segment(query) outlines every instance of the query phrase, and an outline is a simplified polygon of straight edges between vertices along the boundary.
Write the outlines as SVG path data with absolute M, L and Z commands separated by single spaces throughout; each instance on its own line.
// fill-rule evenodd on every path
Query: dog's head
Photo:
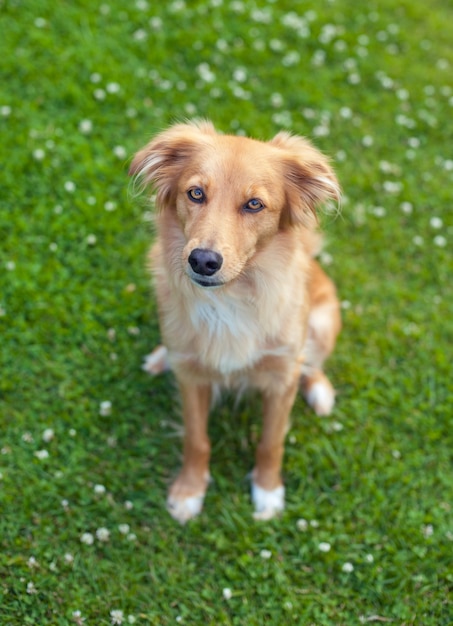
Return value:
M 176 125 L 158 135 L 134 156 L 129 173 L 155 188 L 157 209 L 171 213 L 179 223 L 185 239 L 181 262 L 185 272 L 193 282 L 204 287 L 222 285 L 236 278 L 243 270 L 247 263 L 276 233 L 302 225 L 313 228 L 316 206 L 330 199 L 339 200 L 339 185 L 328 161 L 308 140 L 282 132 L 267 143 L 243 137 L 218 134 L 209 121 Z

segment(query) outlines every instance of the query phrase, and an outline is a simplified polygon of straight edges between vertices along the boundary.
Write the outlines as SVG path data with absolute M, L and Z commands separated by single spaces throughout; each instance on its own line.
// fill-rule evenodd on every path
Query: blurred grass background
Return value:
M 0 1 L 0 118 L 2 167 L 0 177 L 0 623 L 8 626 L 86 624 L 290 624 L 343 625 L 378 622 L 432 626 L 452 624 L 452 334 L 452 257 L 453 102 L 451 28 L 453 9 L 448 1 L 371 0 L 363 5 L 347 0 L 325 2 L 272 0 L 133 2 Z M 144 259 L 153 232 L 149 206 L 128 194 L 127 166 L 133 153 L 155 133 L 178 119 L 210 117 L 220 130 L 268 139 L 283 128 L 309 137 L 332 158 L 344 191 L 341 217 L 323 215 L 328 244 L 321 260 L 338 286 L 343 305 L 344 331 L 327 369 L 340 394 L 332 417 L 320 421 L 299 399 L 294 409 L 284 468 L 288 506 L 282 518 L 263 525 L 252 522 L 247 477 L 260 427 L 258 402 L 224 403 L 212 414 L 213 478 L 202 516 L 182 529 L 164 511 L 166 489 L 180 462 L 179 407 L 171 374 L 151 381 L 140 369 L 141 358 L 159 341 L 156 313 Z

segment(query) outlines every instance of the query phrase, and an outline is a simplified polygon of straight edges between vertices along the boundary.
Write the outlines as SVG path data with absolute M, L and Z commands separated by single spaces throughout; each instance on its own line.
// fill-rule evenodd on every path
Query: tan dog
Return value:
M 327 415 L 334 406 L 334 390 L 322 370 L 323 362 L 333 349 L 341 323 L 335 287 L 313 258 L 319 247 L 320 238 L 316 231 L 315 206 L 329 199 L 339 200 L 339 186 L 327 159 L 305 139 L 282 132 L 266 143 L 248 138 L 218 134 L 208 121 L 177 125 L 160 134 L 136 154 L 129 172 L 156 189 L 158 237 L 150 255 L 154 275 L 163 343 L 147 358 L 146 369 L 154 374 L 171 367 L 178 381 L 182 398 L 185 430 L 183 467 L 169 491 L 168 506 L 171 515 L 182 524 L 200 512 L 209 480 L 210 443 L 207 434 L 207 420 L 214 387 L 255 388 L 263 394 L 263 430 L 252 475 L 252 496 L 256 518 L 268 519 L 284 508 L 284 491 L 281 474 L 284 440 L 297 390 L 301 386 L 306 399 L 318 415 Z

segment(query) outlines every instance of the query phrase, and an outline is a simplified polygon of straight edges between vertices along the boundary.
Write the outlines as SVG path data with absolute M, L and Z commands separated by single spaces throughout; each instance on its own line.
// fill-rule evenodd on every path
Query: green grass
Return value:
M 451 29 L 453 10 L 448 0 L 389 0 L 316 2 L 297 0 L 223 2 L 68 2 L 3 0 L 0 4 L 0 122 L 2 163 L 0 205 L 0 622 L 1 626 L 97 624 L 125 623 L 147 624 L 348 625 L 377 622 L 434 626 L 453 624 L 452 431 L 452 271 L 453 105 Z M 165 491 L 180 462 L 179 407 L 171 375 L 151 380 L 140 369 L 141 358 L 158 342 L 155 302 L 150 293 L 144 258 L 152 235 L 146 204 L 128 194 L 127 166 L 131 156 L 151 135 L 176 120 L 196 116 L 210 117 L 223 132 L 243 132 L 266 140 L 283 127 L 310 137 L 332 157 L 345 193 L 341 217 L 323 217 L 328 236 L 326 263 L 344 302 L 344 331 L 327 370 L 340 394 L 332 418 L 320 420 L 298 399 L 284 464 L 288 506 L 281 518 L 261 525 L 252 521 L 247 480 L 259 431 L 259 401 L 225 402 L 212 414 L 213 480 L 202 515 L 182 529 L 165 513 Z M 109 530 L 108 542 L 95 537 L 101 527 Z M 111 401 L 111 413 L 100 415 L 102 401 Z M 80 541 L 85 532 L 95 536 L 92 546 Z M 54 439 L 43 441 L 45 429 L 53 429 Z

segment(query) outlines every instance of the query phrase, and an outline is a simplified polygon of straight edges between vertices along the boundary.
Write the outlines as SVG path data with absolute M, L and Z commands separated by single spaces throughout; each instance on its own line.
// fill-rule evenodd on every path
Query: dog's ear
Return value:
M 135 155 L 129 169 L 129 175 L 134 176 L 136 181 L 143 187 L 152 186 L 157 191 L 156 202 L 157 207 L 163 208 L 172 203 L 176 183 L 193 151 L 201 144 L 207 141 L 209 136 L 215 135 L 216 131 L 211 123 L 207 121 L 195 121 L 187 124 L 177 124 L 158 135 L 139 151 Z
M 281 219 L 281 226 L 286 227 L 300 223 L 311 226 L 316 220 L 316 207 L 329 200 L 339 201 L 341 196 L 341 190 L 335 174 L 327 158 L 306 139 L 298 136 L 293 136 L 286 132 L 279 132 L 269 143 L 281 149 L 281 159 L 286 185 L 286 201 L 287 205 Z

